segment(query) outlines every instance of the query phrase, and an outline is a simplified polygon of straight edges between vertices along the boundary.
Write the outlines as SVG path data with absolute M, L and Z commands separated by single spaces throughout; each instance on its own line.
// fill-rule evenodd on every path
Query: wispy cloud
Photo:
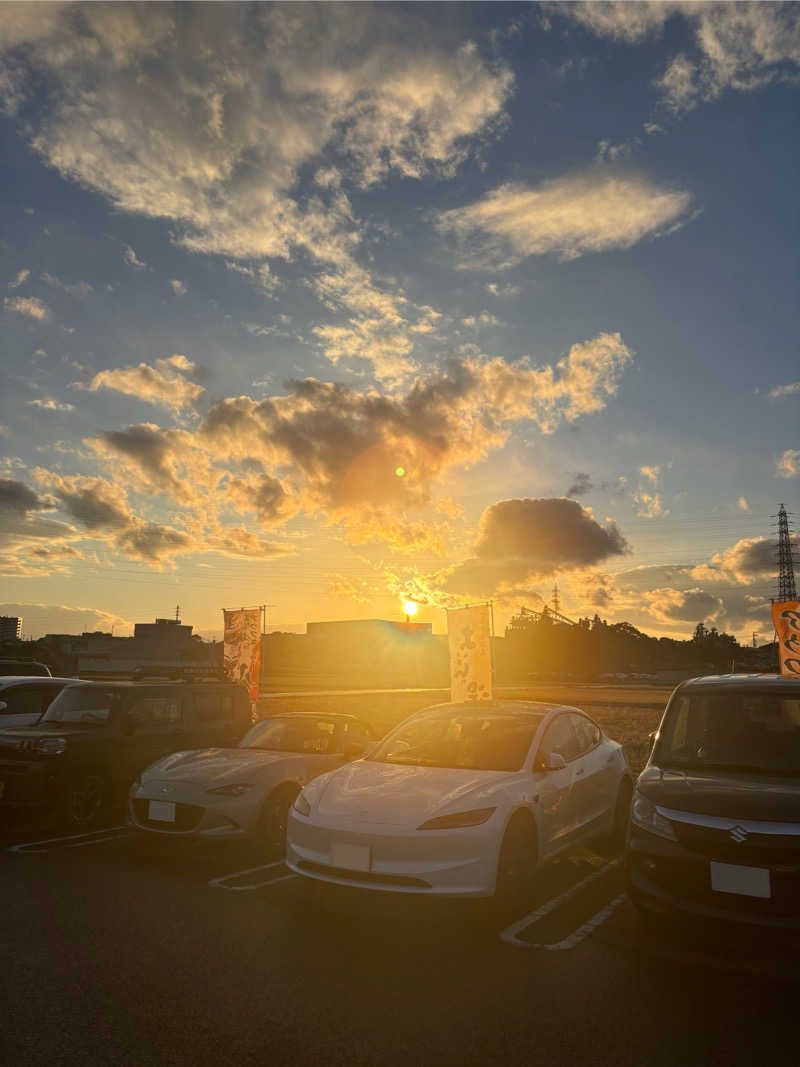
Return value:
M 123 257 L 125 262 L 137 270 L 142 270 L 147 269 L 147 264 L 138 257 L 134 249 L 129 245 L 123 245 Z
M 87 388 L 93 392 L 103 388 L 113 390 L 177 412 L 184 408 L 194 406 L 205 391 L 203 387 L 189 380 L 184 375 L 194 373 L 195 365 L 182 354 L 177 354 L 165 359 L 156 360 L 154 367 L 143 362 L 135 366 L 105 370 L 95 374 Z
M 176 279 L 170 279 L 168 283 L 170 287 L 175 295 L 182 296 L 187 293 L 187 287 L 183 281 Z
M 800 450 L 796 449 L 786 449 L 776 461 L 777 472 L 780 477 L 787 478 L 791 478 L 800 474 Z
M 4 297 L 4 310 L 19 313 L 40 321 L 47 321 L 50 317 L 50 309 L 40 299 L 33 297 L 14 296 L 16 297 Z
M 768 394 L 770 398 L 776 398 L 800 394 L 800 381 L 789 383 L 789 384 L 773 387 Z
M 26 282 L 30 276 L 30 270 L 22 268 L 19 271 L 12 281 L 8 285 L 9 290 L 17 288 Z
M 588 254 L 629 248 L 645 238 L 660 236 L 686 223 L 692 198 L 688 192 L 669 189 L 638 175 L 627 176 L 600 168 L 581 174 L 554 179 L 533 187 L 518 183 L 510 183 L 499 187 L 474 204 L 441 213 L 438 224 L 441 231 L 455 234 L 467 244 L 466 266 L 493 265 L 498 268 L 513 266 L 526 257 L 553 254 L 566 261 Z
M 74 410 L 74 405 L 64 401 L 60 401 L 51 397 L 45 398 L 37 398 L 26 402 L 28 406 L 51 412 L 70 412 Z

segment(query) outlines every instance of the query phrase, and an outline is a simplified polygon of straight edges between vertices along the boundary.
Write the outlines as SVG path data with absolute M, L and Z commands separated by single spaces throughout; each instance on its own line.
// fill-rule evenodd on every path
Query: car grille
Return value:
M 341 880 L 380 885 L 403 887 L 431 888 L 430 883 L 422 879 L 411 877 L 372 872 L 355 871 L 302 860 L 298 865 L 304 869 Z
M 738 842 L 731 838 L 730 830 L 710 827 L 671 820 L 671 824 L 680 844 L 690 851 L 698 853 L 711 860 L 741 865 L 767 867 L 800 867 L 800 836 L 756 833 L 749 833 L 744 841 Z
M 145 799 L 134 799 L 133 806 L 136 820 L 139 825 L 165 832 L 187 832 L 193 830 L 199 823 L 205 810 L 202 806 L 178 803 L 175 804 L 175 822 L 167 822 L 160 820 L 152 820 L 148 818 L 149 800 Z

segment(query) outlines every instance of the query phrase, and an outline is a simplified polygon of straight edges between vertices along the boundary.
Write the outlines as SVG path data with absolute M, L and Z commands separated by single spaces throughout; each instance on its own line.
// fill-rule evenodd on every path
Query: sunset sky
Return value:
M 769 640 L 768 599 L 776 593 L 772 518 L 780 502 L 800 512 L 797 210 L 800 7 L 796 4 L 69 5 L 0 3 L 2 386 L 0 393 L 0 614 L 22 614 L 26 634 L 115 627 L 115 634 L 176 610 L 206 636 L 221 631 L 221 608 L 267 603 L 269 629 L 302 630 L 307 620 L 401 616 L 406 596 L 420 600 L 419 618 L 444 631 L 444 607 L 492 598 L 498 630 L 519 606 L 540 607 L 558 579 L 564 613 L 627 620 L 650 633 L 689 637 L 697 622 Z

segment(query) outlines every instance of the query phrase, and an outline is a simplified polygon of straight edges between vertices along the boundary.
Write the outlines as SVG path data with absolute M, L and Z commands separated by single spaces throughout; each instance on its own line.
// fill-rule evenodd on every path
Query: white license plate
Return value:
M 175 802 L 167 802 L 150 800 L 148 808 L 148 819 L 152 821 L 175 822 Z
M 712 891 L 722 892 L 766 899 L 771 897 L 770 871 L 766 869 L 715 862 L 710 862 Z
M 340 868 L 359 871 L 368 872 L 371 866 L 371 851 L 369 846 L 346 843 L 333 842 L 331 846 L 331 866 Z

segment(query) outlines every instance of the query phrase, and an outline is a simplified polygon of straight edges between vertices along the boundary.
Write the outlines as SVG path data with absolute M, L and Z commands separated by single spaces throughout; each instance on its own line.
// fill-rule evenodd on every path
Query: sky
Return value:
M 797 212 L 800 7 L 795 3 L 593 3 L 562 4 L 0 4 L 0 375 L 0 614 L 21 614 L 26 635 L 101 629 L 130 634 L 134 622 L 175 614 L 209 637 L 221 631 L 222 608 L 267 604 L 268 629 L 302 631 L 307 620 L 400 617 L 408 596 L 420 603 L 418 618 L 444 633 L 447 607 L 492 600 L 498 633 L 519 607 L 542 608 L 557 581 L 563 614 L 629 621 L 648 633 L 686 638 L 700 621 L 747 640 L 770 640 L 769 598 L 776 595 L 773 518 L 780 503 L 797 510 L 800 481 Z

